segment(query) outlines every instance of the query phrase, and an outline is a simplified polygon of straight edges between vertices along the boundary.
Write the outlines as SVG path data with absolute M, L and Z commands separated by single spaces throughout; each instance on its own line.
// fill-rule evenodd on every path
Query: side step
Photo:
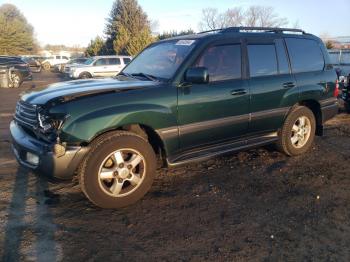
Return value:
M 202 161 L 224 154 L 231 152 L 240 151 L 246 149 L 260 146 L 273 143 L 278 140 L 277 131 L 264 136 L 261 136 L 238 141 L 229 142 L 218 144 L 213 145 L 187 151 L 184 152 L 171 158 L 168 158 L 167 161 L 168 166 L 172 167 L 187 164 L 193 162 L 197 162 Z

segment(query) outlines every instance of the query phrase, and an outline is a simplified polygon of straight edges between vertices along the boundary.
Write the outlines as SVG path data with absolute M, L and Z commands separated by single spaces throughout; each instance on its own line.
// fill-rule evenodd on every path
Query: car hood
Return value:
M 80 80 L 70 81 L 62 83 L 58 83 L 50 85 L 48 87 L 29 90 L 22 94 L 21 99 L 22 100 L 28 103 L 38 105 L 43 105 L 55 101 L 65 102 L 82 97 L 87 96 L 107 93 L 112 92 L 124 92 L 130 90 L 141 89 L 158 85 L 160 84 L 159 82 L 145 81 L 136 80 L 126 81 L 118 81 L 120 80 L 109 78 L 111 79 L 94 79 Z

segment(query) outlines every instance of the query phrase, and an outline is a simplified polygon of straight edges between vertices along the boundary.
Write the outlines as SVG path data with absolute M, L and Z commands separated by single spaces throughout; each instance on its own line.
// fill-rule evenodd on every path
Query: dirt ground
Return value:
M 0 261 L 23 261 L 155 261 L 350 261 L 350 177 L 349 173 L 350 135 L 350 115 L 342 113 L 326 124 L 325 136 L 316 139 L 313 149 L 303 156 L 291 158 L 277 152 L 271 147 L 265 147 L 217 158 L 207 162 L 169 170 L 160 170 L 151 191 L 140 201 L 134 205 L 120 210 L 102 210 L 89 203 L 75 182 L 53 184 L 23 169 L 19 168 L 11 152 L 8 127 L 19 93 L 27 89 L 62 80 L 55 73 L 34 74 L 34 80 L 27 82 L 19 89 L 0 89 Z

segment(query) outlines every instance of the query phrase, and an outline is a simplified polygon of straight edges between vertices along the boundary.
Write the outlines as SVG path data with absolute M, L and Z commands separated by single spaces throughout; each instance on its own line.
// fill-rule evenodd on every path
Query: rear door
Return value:
M 273 132 L 280 128 L 289 109 L 293 105 L 298 101 L 299 92 L 294 77 L 292 76 L 286 50 L 285 44 L 283 39 L 270 39 L 258 40 L 251 39 L 247 41 L 247 49 L 250 80 L 249 78 L 250 94 L 251 92 L 250 101 L 251 120 L 249 130 L 251 134 L 255 134 Z

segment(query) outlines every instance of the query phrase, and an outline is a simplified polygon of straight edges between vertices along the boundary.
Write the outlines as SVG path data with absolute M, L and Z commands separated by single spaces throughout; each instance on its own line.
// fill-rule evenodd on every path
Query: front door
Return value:
M 102 77 L 106 75 L 106 71 L 108 70 L 108 59 L 106 58 L 101 58 L 95 61 L 93 68 L 93 75 L 97 77 Z
M 249 82 L 251 97 L 250 101 L 251 121 L 249 129 L 250 134 L 273 132 L 281 127 L 290 107 L 298 101 L 299 92 L 294 78 L 291 73 L 283 39 L 272 40 L 261 41 L 261 40 L 256 41 L 252 40 L 248 40 L 247 47 L 250 79 Z
M 207 67 L 209 75 L 209 83 L 203 84 L 193 84 L 189 86 L 179 88 L 178 101 L 178 120 L 180 136 L 180 144 L 181 148 L 191 148 L 233 139 L 245 135 L 248 129 L 249 119 L 249 87 L 247 81 L 242 78 L 241 43 L 210 46 L 199 57 L 192 67 Z

